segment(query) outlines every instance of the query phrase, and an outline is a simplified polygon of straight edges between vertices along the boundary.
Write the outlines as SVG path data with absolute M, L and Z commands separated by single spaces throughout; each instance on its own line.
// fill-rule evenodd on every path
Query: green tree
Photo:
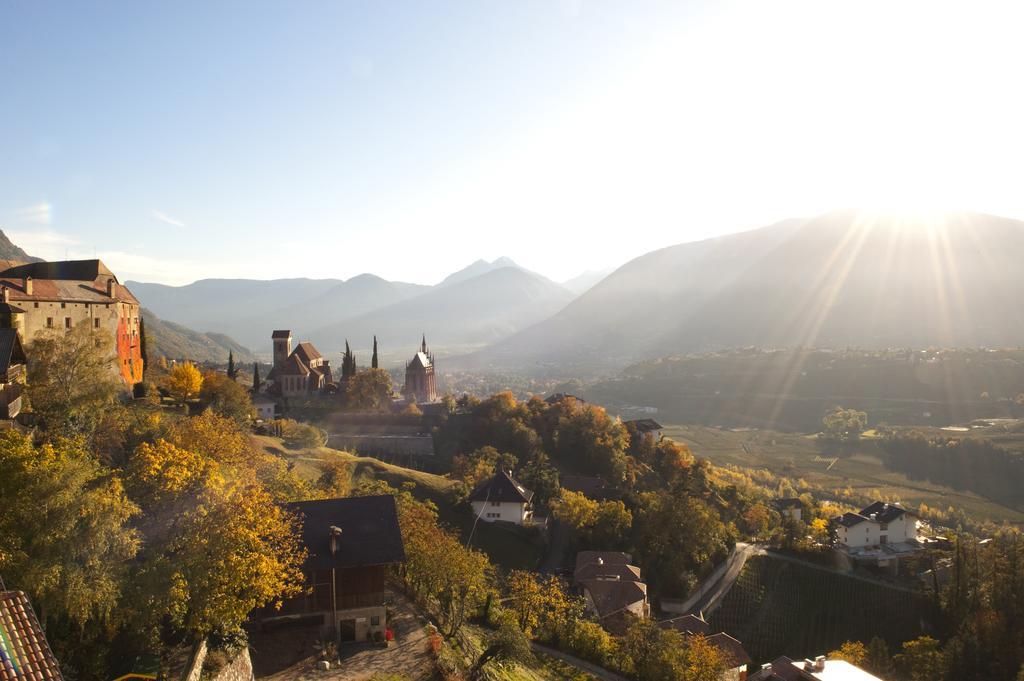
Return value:
M 215 371 L 208 371 L 203 374 L 202 386 L 199 392 L 200 400 L 216 413 L 243 423 L 248 422 L 255 414 L 251 396 L 239 383 L 229 376 Z
M 228 378 L 233 382 L 236 378 L 237 374 L 234 360 L 233 355 L 233 351 L 229 350 L 229 354 L 228 365 L 226 374 Z
M 909 681 L 929 681 L 944 678 L 946 669 L 946 659 L 938 641 L 928 636 L 924 636 L 903 643 L 902 652 L 895 655 L 894 662 L 901 675 Z
M 259 372 L 258 363 L 254 361 L 253 366 L 253 375 L 252 392 L 254 395 L 258 394 L 261 386 L 261 381 Z
M 32 410 L 40 416 L 42 422 L 49 431 L 62 434 L 85 433 L 89 431 L 104 408 L 110 405 L 123 386 L 118 377 L 116 359 L 110 335 L 91 329 L 88 325 L 80 324 L 66 332 L 54 330 L 37 334 L 28 349 L 28 396 Z
M 468 676 L 471 681 L 481 678 L 486 665 L 492 662 L 526 662 L 533 659 L 529 640 L 522 630 L 510 619 L 506 619 L 501 622 L 496 632 L 489 637 L 486 648 L 470 669 Z
M 824 438 L 836 442 L 845 443 L 857 441 L 867 424 L 867 413 L 851 409 L 846 409 L 838 406 L 826 413 L 822 421 Z
M 379 369 L 370 369 L 353 375 L 348 381 L 346 387 L 347 406 L 352 409 L 363 410 L 382 410 L 390 406 L 392 391 L 391 375 L 385 370 Z
M 60 441 L 35 447 L 28 436 L 9 430 L 0 434 L 0 541 L 0 571 L 8 587 L 26 591 L 41 610 L 44 623 L 50 616 L 64 617 L 81 626 L 93 619 L 108 619 L 117 606 L 125 581 L 129 562 L 139 549 L 139 535 L 128 524 L 139 508 L 128 499 L 118 478 L 110 475 L 78 441 Z
M 371 368 L 375 369 L 379 368 L 378 357 L 378 352 L 377 339 L 374 334 L 373 341 L 373 348 L 371 362 Z

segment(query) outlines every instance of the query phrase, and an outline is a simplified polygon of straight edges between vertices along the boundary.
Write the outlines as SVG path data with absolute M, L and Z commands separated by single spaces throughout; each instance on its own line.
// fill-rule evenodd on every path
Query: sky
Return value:
M 506 256 L 559 282 L 586 270 L 612 268 L 653 249 L 839 208 L 858 207 L 906 211 L 980 210 L 1024 219 L 1024 116 L 1022 3 L 794 0 L 619 2 L 505 0 L 382 2 L 41 2 L 8 0 L 0 8 L 0 228 L 30 253 L 48 258 L 103 258 L 121 278 L 181 285 L 201 278 L 349 277 L 364 272 L 427 285 L 479 258 Z

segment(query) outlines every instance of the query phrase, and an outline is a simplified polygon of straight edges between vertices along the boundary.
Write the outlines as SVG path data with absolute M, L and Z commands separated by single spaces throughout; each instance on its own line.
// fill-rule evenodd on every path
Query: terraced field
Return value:
M 723 630 L 739 639 L 757 663 L 769 661 L 781 655 L 801 659 L 826 653 L 837 648 L 846 640 L 868 641 L 875 636 L 885 638 L 891 648 L 922 634 L 928 608 L 926 599 L 911 592 L 865 581 L 769 556 L 754 556 L 748 560 L 739 578 L 718 607 L 708 618 L 713 630 Z

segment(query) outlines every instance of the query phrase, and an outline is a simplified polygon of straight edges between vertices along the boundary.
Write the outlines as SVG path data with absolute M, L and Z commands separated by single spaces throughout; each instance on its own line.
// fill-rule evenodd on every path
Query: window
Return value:
M 500 502 L 495 501 L 491 501 L 490 504 L 492 506 L 500 506 Z
M 379 626 L 380 624 L 380 616 L 378 615 L 373 615 L 375 616 L 371 616 L 370 621 L 371 626 Z
M 65 302 L 61 302 L 61 307 L 62 309 L 66 308 L 66 304 Z
M 34 308 L 38 309 L 39 308 L 39 304 L 38 302 L 34 302 Z
M 52 317 L 48 317 L 46 323 L 47 328 L 52 328 L 53 326 L 53 319 Z
M 883 545 L 888 543 L 886 535 L 881 535 L 879 540 L 880 544 L 884 544 Z
M 98 329 L 100 326 L 100 319 L 98 318 L 94 318 L 94 328 Z
M 880 530 L 882 531 L 886 531 L 888 528 L 888 524 L 886 523 L 881 523 L 880 526 Z
M 70 329 L 72 326 L 71 318 L 69 317 L 65 317 L 64 320 L 64 325 L 66 329 Z

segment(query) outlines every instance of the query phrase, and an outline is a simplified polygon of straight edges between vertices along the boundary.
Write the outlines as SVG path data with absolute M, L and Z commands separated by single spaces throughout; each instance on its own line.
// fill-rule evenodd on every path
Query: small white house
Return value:
M 500 468 L 493 477 L 483 482 L 474 489 L 469 497 L 475 516 L 484 522 L 495 522 L 502 521 L 522 525 L 532 522 L 533 513 L 531 503 L 533 493 L 512 478 L 511 473 Z
M 836 538 L 840 545 L 849 549 L 861 549 L 869 547 L 904 544 L 917 541 L 917 523 L 915 515 L 900 506 L 879 501 L 863 509 L 858 513 L 846 513 L 835 519 Z
M 273 420 L 275 417 L 276 402 L 272 398 L 262 395 L 253 398 L 253 405 L 256 411 L 258 419 L 265 421 Z
M 792 497 L 790 498 L 781 498 L 776 500 L 775 505 L 780 514 L 784 517 L 788 517 L 797 520 L 802 520 L 803 502 L 798 498 Z

